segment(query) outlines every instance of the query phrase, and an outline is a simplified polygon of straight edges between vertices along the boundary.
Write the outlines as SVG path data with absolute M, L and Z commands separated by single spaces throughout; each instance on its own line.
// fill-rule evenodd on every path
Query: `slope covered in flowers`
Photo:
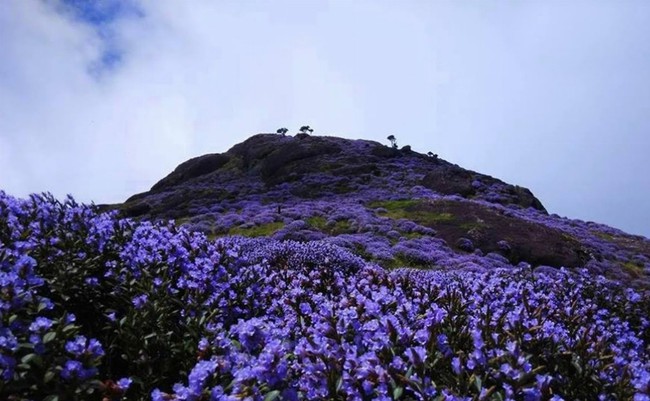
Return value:
M 119 219 L 112 213 L 97 214 L 95 208 L 39 195 L 23 201 L 0 192 L 0 399 L 15 400 L 316 400 L 650 400 L 650 300 L 647 295 L 582 270 L 483 267 L 456 271 L 386 270 L 325 241 L 302 242 L 226 237 L 211 242 L 203 233 L 190 232 L 171 223 L 153 223 Z
M 547 212 L 539 200 L 528 190 L 479 173 L 463 169 L 439 158 L 418 153 L 409 149 L 392 149 L 377 142 L 301 134 L 294 137 L 260 133 L 222 154 L 208 154 L 183 163 L 146 193 L 133 196 L 125 204 L 116 206 L 126 216 L 149 220 L 165 221 L 172 219 L 191 230 L 204 232 L 211 238 L 233 235 L 302 241 L 320 240 L 341 246 L 386 268 L 409 267 L 457 270 L 479 270 L 485 268 L 526 266 L 548 268 L 584 268 L 612 279 L 623 281 L 636 288 L 650 288 L 650 241 L 601 224 L 565 218 Z

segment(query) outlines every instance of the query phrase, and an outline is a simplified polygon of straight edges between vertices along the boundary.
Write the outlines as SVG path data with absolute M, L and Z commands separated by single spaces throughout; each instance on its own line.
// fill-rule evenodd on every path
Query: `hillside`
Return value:
M 226 235 L 267 236 L 279 240 L 293 239 L 298 241 L 321 240 L 342 246 L 365 258 L 385 267 L 413 267 L 429 269 L 475 270 L 522 265 L 537 268 L 583 267 L 612 279 L 623 280 L 640 289 L 650 283 L 650 240 L 603 225 L 549 215 L 540 201 L 529 190 L 486 175 L 464 169 L 434 156 L 417 153 L 409 148 L 395 149 L 376 142 L 299 134 L 294 137 L 259 133 L 222 154 L 209 154 L 189 160 L 181 165 L 146 192 L 132 197 L 118 207 L 126 217 L 160 220 L 172 219 L 193 230 L 203 231 L 212 238 Z
M 622 400 L 647 401 L 650 394 L 650 299 L 644 294 L 581 269 L 489 268 L 457 271 L 401 269 L 387 270 L 369 263 L 338 246 L 320 242 L 278 241 L 266 238 L 225 237 L 214 241 L 169 223 L 124 220 L 73 201 L 35 195 L 24 201 L 0 194 L 0 400 L 36 400 L 269 401 L 280 400 L 430 400 L 439 401 Z
M 491 401 L 650 400 L 650 341 L 649 240 L 602 225 L 551 216 L 530 191 L 408 149 L 394 149 L 375 142 L 303 135 L 292 137 L 262 133 L 223 153 L 202 156 L 183 163 L 146 193 L 135 195 L 121 205 L 87 205 L 41 193 L 20 200 L 0 191 L 0 400 L 93 401 L 301 401 L 305 400 L 404 401 Z

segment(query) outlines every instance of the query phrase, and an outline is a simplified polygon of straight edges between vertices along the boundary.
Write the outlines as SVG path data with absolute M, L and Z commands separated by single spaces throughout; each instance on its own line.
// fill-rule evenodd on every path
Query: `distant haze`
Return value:
M 488 1 L 252 1 L 3 0 L 0 4 L 0 189 L 19 196 L 48 190 L 60 197 L 70 193 L 80 200 L 101 203 L 121 202 L 134 193 L 143 192 L 188 158 L 206 153 L 222 152 L 253 134 L 287 127 L 293 133 L 302 125 L 312 125 L 316 134 L 371 139 L 388 144 L 387 135 L 423 154 L 430 151 L 451 162 L 531 189 L 551 213 L 603 223 L 650 237 L 650 169 L 647 162 L 650 139 L 650 1 Z

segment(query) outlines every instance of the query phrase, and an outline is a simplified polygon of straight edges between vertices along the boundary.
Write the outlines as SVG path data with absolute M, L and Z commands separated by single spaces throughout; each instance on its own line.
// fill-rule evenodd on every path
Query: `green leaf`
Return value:
M 47 332 L 43 337 L 43 343 L 46 344 L 52 341 L 56 338 L 57 335 L 56 332 Z
M 276 399 L 280 394 L 280 391 L 278 390 L 274 390 L 266 394 L 264 401 L 272 401 Z
M 50 370 L 46 372 L 44 376 L 43 382 L 46 383 L 50 382 L 55 377 L 56 373 L 53 371 Z
M 47 304 L 43 302 L 40 302 L 37 307 L 37 313 L 39 313 L 44 310 L 47 306 Z
M 43 401 L 59 401 L 59 396 L 57 395 L 50 395 L 46 397 L 45 397 Z
M 32 350 L 34 349 L 34 345 L 31 343 L 19 343 L 18 346 L 19 349 L 27 349 Z
M 477 391 L 478 392 L 480 393 L 482 389 L 482 382 L 481 378 L 477 376 L 477 377 L 474 378 L 473 383 L 473 384 Z
M 393 399 L 396 400 L 400 398 L 402 396 L 404 388 L 401 386 L 397 386 L 399 387 L 395 387 L 393 391 Z
M 40 356 L 34 353 L 31 353 L 26 355 L 21 358 L 21 362 L 24 364 L 33 364 L 39 366 L 43 365 L 42 364 L 42 360 Z

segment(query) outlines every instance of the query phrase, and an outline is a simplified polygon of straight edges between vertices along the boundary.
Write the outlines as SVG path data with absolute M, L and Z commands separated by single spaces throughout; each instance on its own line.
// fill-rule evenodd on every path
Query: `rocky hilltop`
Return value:
M 308 135 L 285 136 L 274 134 L 258 134 L 220 154 L 207 154 L 184 162 L 147 192 L 135 195 L 118 207 L 124 216 L 152 220 L 174 220 L 178 223 L 213 236 L 238 235 L 250 237 L 265 236 L 280 240 L 291 239 L 301 241 L 321 240 L 346 247 L 367 260 L 389 268 L 404 267 L 475 270 L 522 265 L 540 269 L 561 268 L 586 268 L 593 272 L 644 287 L 650 282 L 650 241 L 601 224 L 563 218 L 548 213 L 540 201 L 528 189 L 459 167 L 432 154 L 421 154 L 408 147 L 397 149 L 372 141 Z

